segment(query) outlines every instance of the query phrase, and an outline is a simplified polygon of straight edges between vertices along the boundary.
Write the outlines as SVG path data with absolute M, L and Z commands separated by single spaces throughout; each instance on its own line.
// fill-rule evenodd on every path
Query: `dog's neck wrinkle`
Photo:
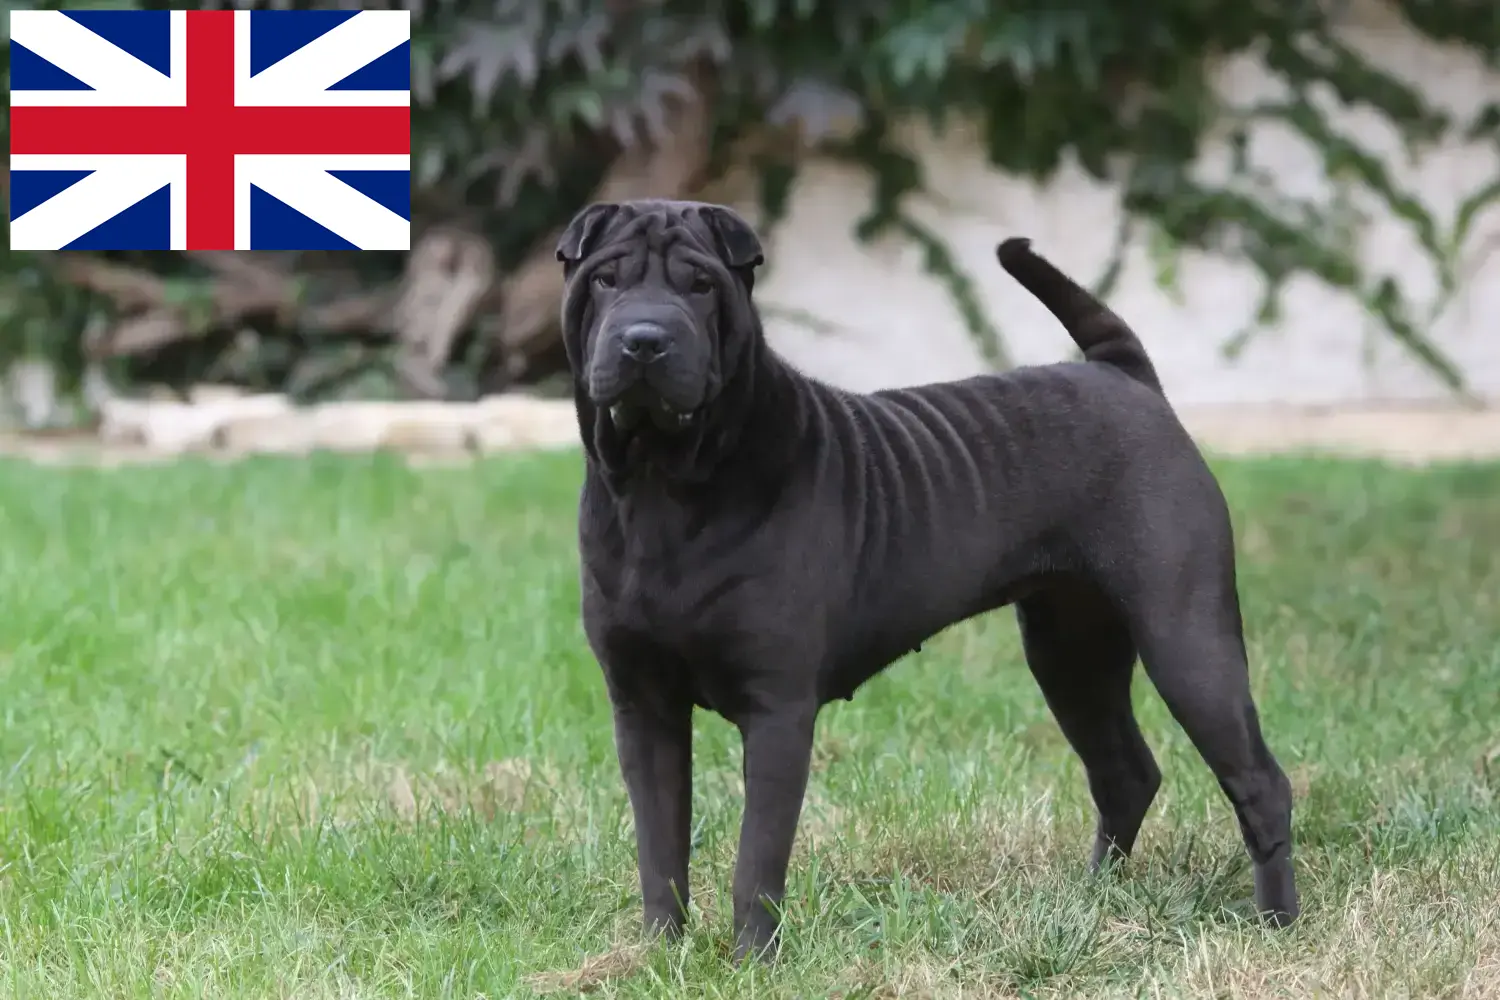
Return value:
M 711 473 L 702 480 L 703 488 L 716 492 L 738 481 L 752 483 L 762 490 L 779 488 L 789 475 L 807 423 L 805 401 L 798 381 L 783 360 L 774 352 L 758 332 L 738 364 L 743 368 L 730 382 L 731 388 L 721 396 L 720 431 L 713 447 Z
M 788 476 L 809 424 L 805 384 L 774 351 L 757 328 L 719 395 L 699 417 L 703 424 L 686 462 L 677 455 L 612 456 L 596 437 L 613 434 L 608 415 L 589 407 L 597 422 L 595 443 L 588 449 L 589 467 L 603 478 L 616 500 L 624 503 L 637 491 L 665 492 L 684 505 L 697 506 L 726 491 L 776 492 Z
M 756 374 L 750 406 L 740 429 L 740 454 L 750 465 L 753 473 L 770 478 L 786 478 L 801 447 L 809 425 L 808 409 L 809 401 L 805 396 L 806 385 L 761 337 L 757 339 L 756 356 L 752 361 Z

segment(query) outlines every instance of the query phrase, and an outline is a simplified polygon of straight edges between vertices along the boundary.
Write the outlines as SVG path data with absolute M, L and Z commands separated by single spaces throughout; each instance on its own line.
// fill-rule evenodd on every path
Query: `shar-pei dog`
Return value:
M 1143 345 L 1120 317 L 1016 237 L 997 247 L 1000 265 L 1053 313 L 1085 359 L 861 395 L 803 376 L 769 346 L 751 294 L 763 247 L 751 226 L 732 210 L 708 203 L 647 200 L 589 206 L 574 218 L 556 246 L 567 280 L 561 316 L 587 470 L 578 507 L 583 625 L 611 699 L 618 757 L 633 811 L 646 928 L 676 934 L 684 926 L 689 900 L 692 710 L 712 709 L 738 728 L 743 742 L 744 810 L 732 885 L 736 956 L 769 955 L 777 944 L 780 909 L 821 706 L 851 696 L 866 682 L 951 623 L 1014 604 L 1026 660 L 1066 738 L 1083 763 L 1098 817 L 1090 865 L 1129 855 L 1161 777 L 1133 714 L 1130 692 L 1136 657 L 1232 803 L 1253 868 L 1257 908 L 1279 926 L 1299 913 L 1291 857 L 1291 786 L 1264 741 L 1248 681 L 1230 516 L 1217 481 L 1166 399 Z

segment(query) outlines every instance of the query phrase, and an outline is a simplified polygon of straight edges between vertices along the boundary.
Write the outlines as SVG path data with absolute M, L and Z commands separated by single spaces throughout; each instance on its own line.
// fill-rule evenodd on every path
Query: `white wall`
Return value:
M 1285 290 L 1281 324 L 1258 333 L 1235 361 L 1225 359 L 1221 347 L 1253 320 L 1261 289 L 1259 273 L 1250 265 L 1187 251 L 1178 264 L 1180 299 L 1158 285 L 1143 226 L 1138 228 L 1110 302 L 1147 342 L 1173 400 L 1181 404 L 1409 402 L 1452 398 L 1450 393 L 1349 298 L 1310 277 L 1295 277 Z M 854 168 L 818 161 L 801 172 L 788 215 L 769 242 L 767 269 L 758 287 L 772 341 L 803 370 L 847 387 L 865 389 L 957 377 L 982 370 L 982 362 L 944 288 L 923 272 L 920 251 L 896 236 L 863 248 L 849 239 L 853 226 L 870 204 L 870 180 Z M 995 173 L 986 165 L 975 130 L 953 126 L 942 136 L 912 125 L 903 138 L 924 164 L 930 196 L 909 200 L 908 211 L 948 239 L 1018 364 L 1061 360 L 1072 346 L 1050 315 L 997 267 L 992 248 L 1007 235 L 1030 235 L 1037 248 L 1086 284 L 1096 281 L 1107 264 L 1121 214 L 1119 192 L 1069 165 L 1046 187 Z M 1341 24 L 1343 39 L 1377 64 L 1409 81 L 1463 125 L 1500 94 L 1500 77 L 1463 49 L 1428 44 L 1381 6 L 1357 2 Z M 1391 126 L 1372 111 L 1342 107 L 1330 91 L 1316 96 L 1336 127 L 1383 157 L 1397 184 L 1421 198 L 1447 235 L 1462 200 L 1500 175 L 1495 145 L 1450 139 L 1411 160 Z M 1464 284 L 1454 301 L 1428 324 L 1425 332 L 1462 367 L 1478 396 L 1500 402 L 1500 217 L 1500 205 L 1481 216 L 1459 254 Z M 1360 250 L 1369 273 L 1393 275 L 1420 317 L 1432 308 L 1436 294 L 1435 271 L 1406 224 L 1391 217 L 1370 194 L 1341 181 L 1345 194 L 1375 214 L 1365 227 Z M 1290 194 L 1332 198 L 1335 192 L 1313 147 L 1287 127 L 1266 123 L 1251 133 L 1250 158 Z M 1217 83 L 1228 101 L 1247 105 L 1284 92 L 1284 85 L 1255 58 L 1241 56 L 1221 66 Z M 1198 167 L 1204 177 L 1224 176 L 1227 145 L 1213 140 Z

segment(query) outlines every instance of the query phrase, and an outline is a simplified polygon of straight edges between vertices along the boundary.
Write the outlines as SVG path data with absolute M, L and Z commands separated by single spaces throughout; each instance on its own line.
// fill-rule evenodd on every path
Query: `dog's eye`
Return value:
M 596 286 L 606 289 L 613 289 L 616 285 L 616 276 L 611 272 L 601 271 L 594 274 L 593 281 Z
M 700 275 L 696 275 L 690 283 L 689 290 L 691 294 L 700 295 L 707 294 L 713 290 L 713 284 L 706 276 Z

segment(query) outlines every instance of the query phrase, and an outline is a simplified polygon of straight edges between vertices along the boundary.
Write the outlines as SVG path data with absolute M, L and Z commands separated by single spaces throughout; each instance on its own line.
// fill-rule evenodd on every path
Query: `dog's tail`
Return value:
M 1045 306 L 1061 323 L 1082 351 L 1086 360 L 1111 365 L 1160 393 L 1162 389 L 1157 373 L 1141 342 L 1131 328 L 1103 303 L 1046 259 L 1032 251 L 1030 239 L 1014 237 L 1003 241 L 996 250 L 1001 266 Z

